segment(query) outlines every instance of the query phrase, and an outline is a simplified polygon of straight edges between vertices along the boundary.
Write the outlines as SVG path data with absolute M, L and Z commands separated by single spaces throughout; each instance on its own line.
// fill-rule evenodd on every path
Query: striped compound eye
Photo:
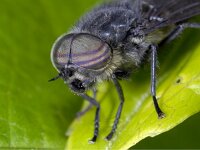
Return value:
M 57 39 L 52 48 L 51 53 L 51 60 L 54 67 L 59 71 L 61 71 L 64 67 L 65 69 L 65 66 L 68 62 L 69 58 L 68 60 L 69 56 L 67 55 L 69 55 L 71 42 L 74 35 L 72 34 L 68 34 L 70 35 L 63 35 Z
M 55 68 L 59 70 L 69 63 L 81 67 L 88 69 L 95 70 L 104 69 L 111 60 L 112 55 L 112 51 L 109 45 L 105 42 L 95 36 L 89 34 L 81 33 L 79 34 L 72 35 L 67 35 L 63 36 L 57 40 L 53 47 L 51 55 L 52 62 Z
M 77 35 L 75 39 L 73 40 L 71 48 L 72 50 L 72 63 L 84 68 L 95 70 L 102 69 L 107 66 L 111 59 L 111 55 L 112 55 L 111 49 L 107 43 L 94 36 L 92 36 L 88 34 L 79 34 L 81 35 Z

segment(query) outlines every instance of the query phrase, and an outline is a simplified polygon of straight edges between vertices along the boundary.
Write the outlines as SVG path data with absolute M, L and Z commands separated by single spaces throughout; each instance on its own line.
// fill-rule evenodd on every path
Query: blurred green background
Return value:
M 50 63 L 50 50 L 52 45 L 56 38 L 70 29 L 78 18 L 85 12 L 91 8 L 96 4 L 98 4 L 97 0 L 89 0 L 85 1 L 77 0 L 14 0 L 0 0 L 0 88 L 0 148 L 47 148 L 64 149 L 67 139 L 65 133 L 70 124 L 73 120 L 77 112 L 81 107 L 82 103 L 82 99 L 72 94 L 61 80 L 54 83 L 47 83 L 48 79 L 54 77 L 57 73 Z M 133 148 L 200 148 L 200 130 L 199 126 L 200 122 L 200 114 L 196 114 L 175 128 L 154 138 L 148 138 L 137 144 Z

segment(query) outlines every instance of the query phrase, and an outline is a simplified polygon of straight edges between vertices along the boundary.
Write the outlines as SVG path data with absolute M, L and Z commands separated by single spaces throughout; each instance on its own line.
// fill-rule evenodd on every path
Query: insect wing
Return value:
M 200 0 L 143 0 L 142 5 L 142 14 L 144 18 L 148 18 L 150 21 L 146 30 L 145 29 L 145 33 L 148 33 L 158 28 L 163 27 L 180 22 L 185 20 L 196 15 L 200 14 Z M 158 20 L 154 19 L 151 20 L 151 18 L 158 18 L 156 19 Z

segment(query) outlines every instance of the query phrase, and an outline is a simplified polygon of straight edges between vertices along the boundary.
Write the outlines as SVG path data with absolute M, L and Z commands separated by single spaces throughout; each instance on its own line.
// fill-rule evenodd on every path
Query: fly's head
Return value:
M 54 44 L 51 53 L 51 60 L 53 65 L 59 73 L 59 75 L 51 80 L 52 81 L 57 79 L 62 78 L 72 91 L 78 94 L 83 93 L 87 90 L 92 88 L 101 76 L 105 73 L 109 66 L 112 61 L 112 50 L 110 46 L 106 42 L 95 36 L 90 34 L 84 33 L 80 33 L 76 34 L 71 34 L 60 36 Z

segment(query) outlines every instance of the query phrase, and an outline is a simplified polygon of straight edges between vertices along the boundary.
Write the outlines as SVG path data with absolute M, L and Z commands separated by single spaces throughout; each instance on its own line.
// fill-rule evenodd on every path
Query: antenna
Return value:
M 61 76 L 62 78 L 62 74 L 60 73 L 59 75 L 47 81 L 50 82 L 54 81 L 60 78 Z

